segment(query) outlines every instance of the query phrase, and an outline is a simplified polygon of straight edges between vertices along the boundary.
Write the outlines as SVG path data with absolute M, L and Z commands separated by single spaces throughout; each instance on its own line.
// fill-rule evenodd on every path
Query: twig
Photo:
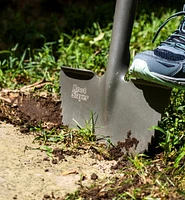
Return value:
M 8 89 L 4 89 L 0 92 L 3 93 L 7 93 L 5 94 L 10 93 L 16 93 L 30 91 L 31 90 L 40 88 L 47 84 L 53 84 L 50 82 L 45 82 L 43 83 L 44 80 L 42 80 L 40 81 L 27 86 L 25 86 L 19 89 L 14 90 Z

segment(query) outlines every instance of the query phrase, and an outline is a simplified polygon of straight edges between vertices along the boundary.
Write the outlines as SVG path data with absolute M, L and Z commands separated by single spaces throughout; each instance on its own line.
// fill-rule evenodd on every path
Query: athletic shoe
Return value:
M 128 71 L 129 79 L 141 79 L 173 88 L 175 87 L 181 89 L 185 89 L 185 16 L 179 26 L 177 30 L 174 32 L 163 42 L 157 48 L 152 51 L 147 51 L 137 54 L 134 58 L 134 60 Z M 183 10 L 183 11 L 176 13 L 166 20 L 159 28 L 153 40 L 154 41 L 162 28 L 173 18 L 178 16 L 185 15 L 185 4 Z

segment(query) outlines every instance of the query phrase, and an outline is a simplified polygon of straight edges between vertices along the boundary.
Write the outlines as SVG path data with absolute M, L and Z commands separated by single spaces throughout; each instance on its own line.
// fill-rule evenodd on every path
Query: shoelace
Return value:
M 183 11 L 178 12 L 174 14 L 165 21 L 158 29 L 152 41 L 153 42 L 155 41 L 159 33 L 164 26 L 172 19 L 176 17 L 184 15 L 185 17 L 185 5 L 184 3 Z M 168 39 L 168 40 L 173 37 L 176 37 L 181 39 L 181 41 L 183 40 L 185 44 L 185 36 L 183 36 L 177 33 L 178 32 L 180 31 L 176 30 L 175 32 L 171 34 L 171 35 Z M 180 44 L 182 43 L 175 42 L 175 46 L 178 46 L 179 48 L 184 50 L 185 49 L 185 45 Z M 170 44 L 171 46 L 171 42 L 164 41 L 166 42 L 162 42 L 165 43 Z

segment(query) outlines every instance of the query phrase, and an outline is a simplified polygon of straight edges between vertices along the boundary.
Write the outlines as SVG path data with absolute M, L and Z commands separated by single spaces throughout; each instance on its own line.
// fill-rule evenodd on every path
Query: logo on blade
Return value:
M 78 100 L 79 101 L 83 100 L 81 101 L 86 101 L 90 98 L 89 97 L 86 93 L 87 93 L 87 88 L 85 87 L 83 88 L 79 87 L 75 84 L 73 84 L 71 95 L 71 97 Z

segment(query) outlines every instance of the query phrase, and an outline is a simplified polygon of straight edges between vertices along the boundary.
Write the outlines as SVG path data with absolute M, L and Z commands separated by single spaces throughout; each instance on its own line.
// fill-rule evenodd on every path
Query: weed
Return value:
M 37 135 L 34 140 L 35 141 L 39 141 L 44 143 L 45 144 L 57 143 L 61 142 L 60 143 L 64 141 L 65 135 L 65 134 L 64 130 L 58 131 L 54 128 L 50 130 L 44 129 L 41 124 L 37 127 L 33 127 L 29 129 L 37 134 Z
M 52 156 L 53 149 L 47 146 L 41 146 L 40 149 L 42 151 L 46 151 L 46 153 L 49 157 L 53 157 Z
M 24 152 L 28 150 L 36 150 L 45 151 L 48 156 L 51 157 L 52 157 L 52 155 L 53 149 L 47 146 L 41 146 L 37 148 L 36 148 L 25 146 Z
M 67 194 L 65 198 L 65 200 L 81 200 L 80 196 L 79 198 L 79 193 L 77 190 L 75 193 L 71 194 Z
M 96 125 L 97 118 L 96 114 L 91 111 L 90 114 L 90 119 L 88 120 L 83 119 L 85 120 L 85 126 L 83 127 L 74 119 L 73 119 L 77 125 L 78 130 L 78 134 L 85 140 L 89 142 L 90 140 L 90 142 L 94 142 L 96 140 L 95 131 L 94 133 L 95 127 L 95 123 Z

